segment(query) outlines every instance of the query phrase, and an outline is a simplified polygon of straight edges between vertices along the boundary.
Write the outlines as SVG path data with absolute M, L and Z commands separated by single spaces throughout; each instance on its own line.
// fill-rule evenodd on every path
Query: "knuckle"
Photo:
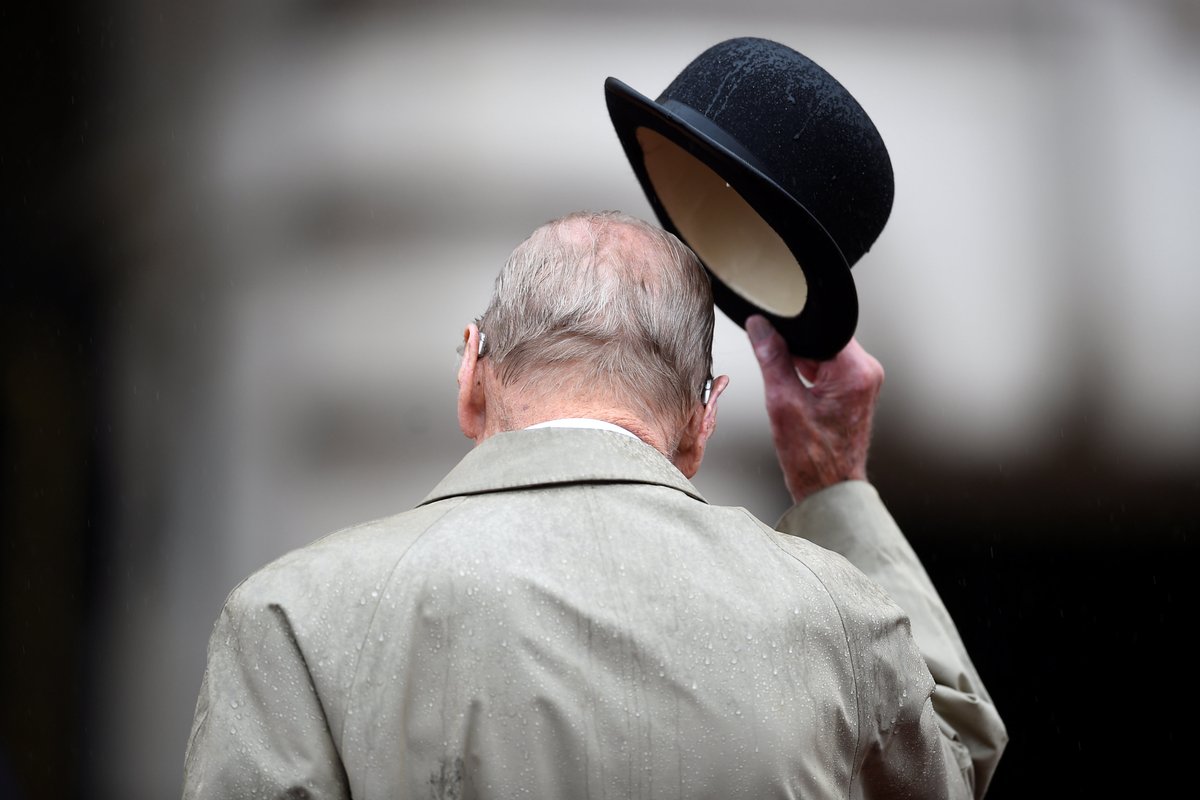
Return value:
M 880 361 L 866 353 L 864 358 L 860 361 L 855 372 L 855 384 L 865 389 L 874 389 L 882 385 L 885 377 L 885 373 Z

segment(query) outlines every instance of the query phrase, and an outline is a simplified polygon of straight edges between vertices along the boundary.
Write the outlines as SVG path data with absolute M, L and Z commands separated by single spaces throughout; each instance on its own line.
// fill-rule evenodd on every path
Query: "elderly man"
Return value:
M 216 625 L 186 761 L 184 797 L 445 798 L 981 797 L 1004 746 L 1006 733 L 932 584 L 864 477 L 872 411 L 882 379 L 881 367 L 854 342 L 829 363 L 799 365 L 761 317 L 746 324 L 763 372 L 769 414 L 785 481 L 796 502 L 776 531 L 741 509 L 709 506 L 688 480 L 700 466 L 727 377 L 710 377 L 713 309 L 706 273 L 685 245 L 656 227 L 619 214 L 574 214 L 539 228 L 504 264 L 488 311 L 465 330 L 458 399 L 459 425 L 477 445 L 416 509 L 336 533 L 267 566 L 234 589 Z M 798 378 L 797 366 L 813 371 L 811 389 Z

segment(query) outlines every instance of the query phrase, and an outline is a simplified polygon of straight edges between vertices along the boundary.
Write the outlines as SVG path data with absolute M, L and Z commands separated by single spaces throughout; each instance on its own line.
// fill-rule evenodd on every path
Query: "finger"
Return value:
M 882 366 L 877 359 L 865 350 L 857 340 L 852 338 L 831 364 L 839 380 L 852 387 L 878 390 L 884 379 L 884 372 Z
M 816 360 L 804 358 L 793 358 L 795 368 L 806 383 L 806 387 L 810 388 L 815 384 L 821 363 Z
M 837 355 L 825 361 L 814 361 L 796 358 L 797 369 L 802 370 L 815 365 L 814 377 L 804 376 L 810 383 L 813 392 L 821 396 L 839 396 L 849 391 L 878 390 L 883 380 L 883 371 L 879 362 L 864 349 L 855 339 L 851 339 Z
M 759 315 L 752 315 L 746 319 L 745 327 L 750 339 L 766 385 L 769 389 L 774 386 L 783 389 L 790 389 L 799 385 L 799 379 L 786 343 L 765 318 Z

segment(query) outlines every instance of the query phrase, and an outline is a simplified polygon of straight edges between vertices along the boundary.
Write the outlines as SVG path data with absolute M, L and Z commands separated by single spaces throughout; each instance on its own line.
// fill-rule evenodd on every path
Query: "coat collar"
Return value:
M 641 441 L 619 433 L 589 429 L 543 428 L 502 433 L 490 437 L 469 452 L 423 501 L 421 505 L 450 497 L 576 483 L 612 482 L 657 484 L 678 490 L 702 502 L 706 502 L 700 493 L 661 453 Z

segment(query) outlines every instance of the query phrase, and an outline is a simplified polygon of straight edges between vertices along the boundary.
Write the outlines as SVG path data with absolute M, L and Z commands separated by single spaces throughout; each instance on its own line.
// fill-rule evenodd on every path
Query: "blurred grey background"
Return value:
M 511 248 L 541 222 L 576 208 L 615 208 L 652 218 L 607 118 L 601 84 L 611 74 L 653 98 L 703 48 L 734 35 L 768 36 L 805 53 L 840 78 L 873 117 L 892 153 L 897 189 L 893 215 L 875 247 L 854 269 L 862 306 L 859 338 L 887 367 L 872 475 L 944 594 L 1014 737 L 991 797 L 1113 796 L 1124 780 L 1151 795 L 1184 769 L 1194 708 L 1186 646 L 1195 631 L 1194 571 L 1200 520 L 1200 315 L 1200 5 L 1192 0 L 865 0 L 372 2 L 367 0 L 191 4 L 115 0 L 4 11 L 4 77 L 10 113 L 0 157 L 4 177 L 3 364 L 0 733 L 0 798 L 176 796 L 209 630 L 229 589 L 259 565 L 337 528 L 413 506 L 468 449 L 453 414 L 455 351 L 463 326 L 485 307 L 495 273 Z M 718 314 L 714 366 L 733 378 L 698 486 L 712 502 L 740 505 L 771 521 L 784 509 L 754 361 L 740 329 Z

